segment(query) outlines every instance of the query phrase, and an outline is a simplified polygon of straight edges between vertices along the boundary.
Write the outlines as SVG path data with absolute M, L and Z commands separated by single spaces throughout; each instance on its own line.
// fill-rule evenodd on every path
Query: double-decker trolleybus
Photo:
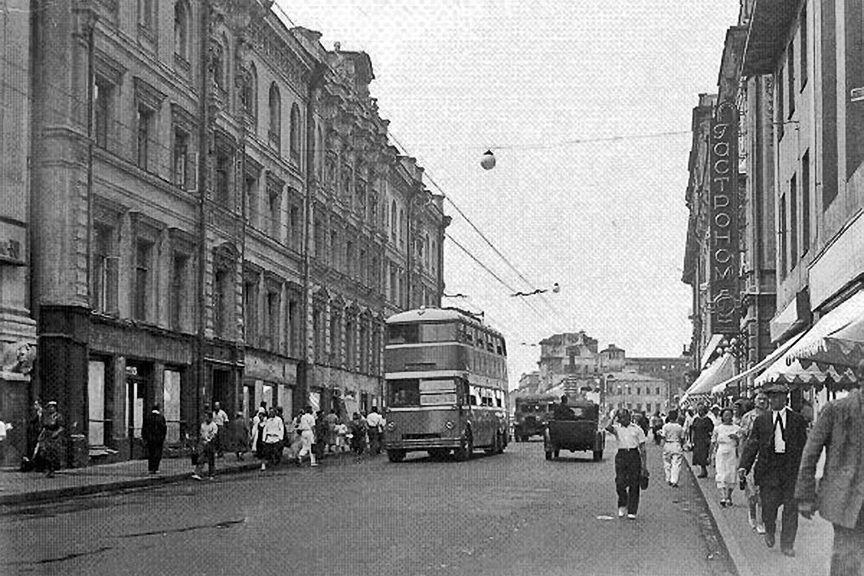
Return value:
M 421 308 L 396 314 L 387 320 L 387 341 L 384 349 L 386 410 L 386 428 L 384 446 L 391 461 L 399 462 L 411 451 L 428 451 L 431 457 L 440 458 L 454 450 L 457 460 L 468 460 L 476 448 L 483 448 L 489 454 L 502 453 L 508 442 L 508 389 L 506 345 L 503 336 L 470 313 L 454 308 Z

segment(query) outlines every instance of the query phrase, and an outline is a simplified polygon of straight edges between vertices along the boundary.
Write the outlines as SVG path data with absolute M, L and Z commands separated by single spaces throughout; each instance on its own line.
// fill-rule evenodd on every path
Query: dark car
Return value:
M 558 458 L 560 450 L 579 451 L 591 451 L 595 462 L 602 460 L 605 443 L 605 432 L 599 428 L 599 405 L 589 401 L 579 401 L 568 405 L 573 413 L 574 419 L 558 420 L 553 419 L 549 421 L 544 434 L 544 447 L 546 459 Z

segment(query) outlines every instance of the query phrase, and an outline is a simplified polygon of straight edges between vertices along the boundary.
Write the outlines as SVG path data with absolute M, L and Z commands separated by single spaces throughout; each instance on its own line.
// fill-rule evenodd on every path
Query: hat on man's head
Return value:
M 789 393 L 789 387 L 785 384 L 778 382 L 774 383 L 771 383 L 763 387 L 762 392 L 766 394 L 785 394 Z
M 57 402 L 52 400 L 52 401 L 47 402 L 46 406 L 52 406 L 50 405 L 57 406 L 58 404 Z

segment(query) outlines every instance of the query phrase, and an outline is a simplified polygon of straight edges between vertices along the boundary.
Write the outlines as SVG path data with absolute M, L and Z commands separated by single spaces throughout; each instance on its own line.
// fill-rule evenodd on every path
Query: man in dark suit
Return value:
M 142 428 L 142 439 L 146 446 L 148 461 L 148 469 L 151 474 L 157 474 L 162 457 L 163 447 L 167 431 L 167 426 L 165 418 L 160 412 L 160 405 L 154 404 L 151 412 L 144 417 Z
M 745 477 L 755 462 L 754 481 L 760 489 L 766 545 L 770 548 L 774 546 L 778 508 L 783 505 L 783 511 L 780 541 L 782 554 L 790 557 L 795 555 L 794 546 L 798 524 L 798 506 L 794 496 L 799 465 L 807 437 L 807 424 L 803 417 L 786 406 L 788 388 L 781 384 L 771 384 L 763 390 L 768 396 L 771 409 L 756 418 L 751 434 L 744 447 L 739 464 L 739 476 Z

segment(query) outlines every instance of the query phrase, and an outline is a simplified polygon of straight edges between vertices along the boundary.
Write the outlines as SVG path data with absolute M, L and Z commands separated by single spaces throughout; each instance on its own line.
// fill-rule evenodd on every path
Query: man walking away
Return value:
M 366 419 L 368 427 L 367 433 L 369 437 L 369 448 L 370 454 L 381 454 L 381 443 L 385 420 L 377 411 L 377 406 L 372 406 L 369 414 Z
M 308 453 L 310 457 L 310 466 L 314 467 L 317 466 L 316 457 L 312 448 L 314 440 L 314 432 L 316 421 L 312 411 L 311 405 L 304 408 L 304 413 L 300 418 L 298 428 L 301 434 L 301 448 L 298 454 L 297 459 L 298 465 L 302 464 L 303 457 Z
M 215 470 L 215 440 L 217 436 L 218 429 L 212 418 L 212 412 L 205 410 L 205 421 L 201 424 L 199 432 L 198 453 L 197 463 L 192 478 L 198 480 L 202 480 L 203 466 L 206 460 L 208 467 L 208 479 L 213 481 Z
M 829 402 L 820 412 L 805 446 L 800 466 L 795 494 L 801 515 L 809 520 L 817 509 L 821 517 L 833 523 L 834 537 L 830 576 L 861 575 L 864 571 L 864 526 L 864 453 L 861 448 L 864 435 L 864 398 L 860 389 L 856 389 L 845 398 Z M 823 450 L 827 451 L 823 475 L 817 487 L 815 476 L 816 467 Z M 864 361 L 860 361 L 857 368 L 859 383 L 864 377 Z
M 671 411 L 669 417 L 669 421 L 664 425 L 660 431 L 655 433 L 655 437 L 659 436 L 664 440 L 663 451 L 664 469 L 667 485 L 678 488 L 680 470 L 683 456 L 684 430 L 682 425 L 684 417 L 678 415 L 677 411 Z
M 151 412 L 144 417 L 141 435 L 146 447 L 148 462 L 148 470 L 150 474 L 158 474 L 160 463 L 162 458 L 164 442 L 167 434 L 167 426 L 165 418 L 161 413 L 159 404 L 155 403 L 152 408 Z
M 604 429 L 615 435 L 618 445 L 618 449 L 615 459 L 615 482 L 618 501 L 618 517 L 623 518 L 625 513 L 630 520 L 636 520 L 640 498 L 640 477 L 648 475 L 646 447 L 645 448 L 646 436 L 641 427 L 631 421 L 630 410 L 622 409 L 616 412 L 615 416 L 616 422 L 608 424 Z
M 762 515 L 765 528 L 765 544 L 771 549 L 775 543 L 776 522 L 779 506 L 783 507 L 780 543 L 782 554 L 791 557 L 795 555 L 794 546 L 798 524 L 798 507 L 795 497 L 795 486 L 803 450 L 806 440 L 806 422 L 802 416 L 794 412 L 786 406 L 788 388 L 782 384 L 772 384 L 763 389 L 769 399 L 771 409 L 756 419 L 739 463 L 739 478 L 744 478 L 755 462 L 754 481 L 759 486 L 763 508 Z

